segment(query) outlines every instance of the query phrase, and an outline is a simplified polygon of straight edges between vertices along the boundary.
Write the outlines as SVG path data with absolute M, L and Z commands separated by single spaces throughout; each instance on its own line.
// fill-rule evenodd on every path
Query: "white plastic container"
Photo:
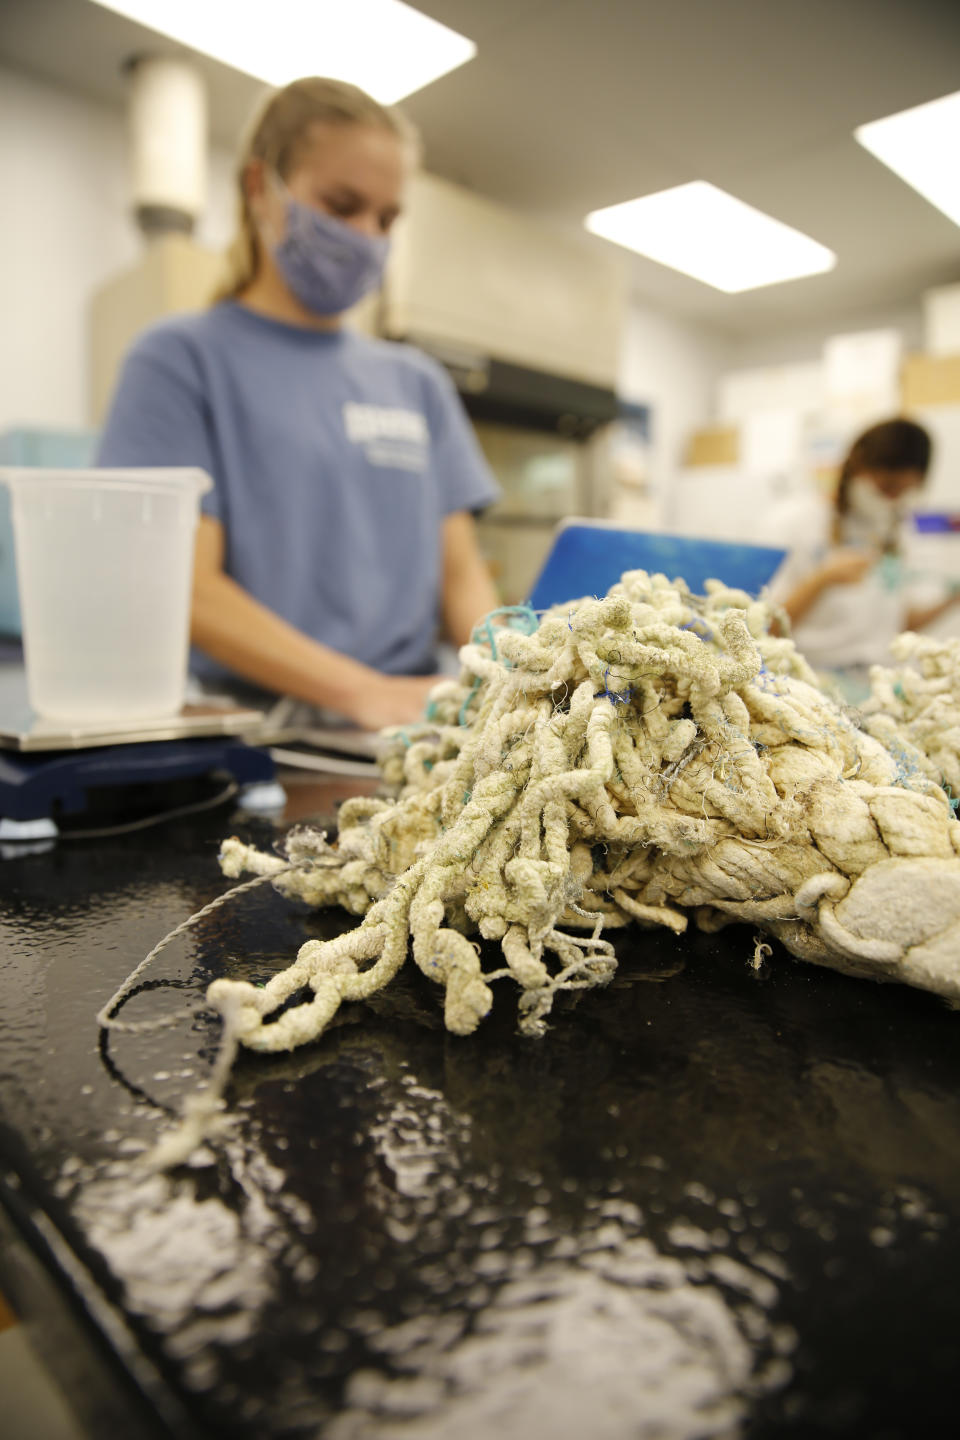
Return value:
M 175 714 L 182 707 L 187 674 L 191 580 L 200 496 L 212 486 L 209 477 L 199 469 L 76 470 L 0 469 L 0 479 L 11 491 L 17 568 L 29 697 L 36 714 L 59 721 L 120 720 Z

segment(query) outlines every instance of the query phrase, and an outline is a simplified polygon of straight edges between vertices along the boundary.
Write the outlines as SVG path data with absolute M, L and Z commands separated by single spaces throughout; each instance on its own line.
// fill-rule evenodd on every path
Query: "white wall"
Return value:
M 669 519 L 669 501 L 691 432 L 710 423 L 714 413 L 717 385 L 721 374 L 732 367 L 730 338 L 719 332 L 672 316 L 636 299 L 630 303 L 624 328 L 619 383 L 620 393 L 628 400 L 649 403 L 652 408 L 652 441 L 650 459 L 651 487 L 660 504 L 663 518 Z
M 741 464 L 745 463 L 744 444 L 749 455 L 751 422 L 778 410 L 785 422 L 791 415 L 800 425 L 796 463 L 807 471 L 825 466 L 824 476 L 859 430 L 900 410 L 898 371 L 901 356 L 926 349 L 923 301 L 919 295 L 913 304 L 875 309 L 837 316 L 831 323 L 789 330 L 774 336 L 735 340 L 730 347 L 730 365 L 718 383 L 715 417 L 720 424 L 738 424 L 741 434 Z M 877 354 L 863 353 L 860 337 L 876 335 L 879 346 Z M 838 349 L 827 343 L 842 336 L 851 338 Z M 895 342 L 891 347 L 878 332 L 883 332 Z
M 673 492 L 680 530 L 686 523 L 709 534 L 767 543 L 788 543 L 789 536 L 782 527 L 797 505 L 831 485 L 835 469 L 854 436 L 866 426 L 899 410 L 896 347 L 880 343 L 877 356 L 857 352 L 857 345 L 844 347 L 851 370 L 846 374 L 835 346 L 827 359 L 826 343 L 835 337 L 886 331 L 899 339 L 900 354 L 925 348 L 921 297 L 913 304 L 840 314 L 830 322 L 788 329 L 778 334 L 731 340 L 716 390 L 713 417 L 718 424 L 736 426 L 739 433 L 739 460 L 737 466 L 692 470 L 681 476 Z
M 70 428 L 87 425 L 87 302 L 95 287 L 135 260 L 142 242 L 128 211 L 125 114 L 12 70 L 0 68 L 0 174 L 3 178 L 3 213 L 0 225 L 0 429 L 19 424 Z M 232 227 L 231 156 L 213 151 L 208 209 L 196 236 L 202 244 L 218 248 L 227 243 Z
M 834 317 L 828 324 L 822 323 L 806 328 L 794 328 L 775 335 L 743 338 L 732 342 L 729 369 L 736 370 L 797 364 L 821 360 L 825 342 L 831 335 L 890 329 L 900 331 L 905 351 L 925 350 L 923 309 L 920 297 L 913 304 L 894 307 L 883 307 Z

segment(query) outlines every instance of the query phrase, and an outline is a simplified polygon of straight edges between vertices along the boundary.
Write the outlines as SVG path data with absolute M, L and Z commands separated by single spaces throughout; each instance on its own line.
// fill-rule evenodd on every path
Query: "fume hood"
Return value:
M 414 181 L 407 211 L 397 230 L 383 292 L 367 313 L 367 324 L 385 337 L 411 341 L 440 361 L 452 376 L 503 493 L 501 501 L 481 520 L 481 539 L 505 602 L 524 599 L 548 549 L 557 522 L 569 514 L 605 514 L 602 430 L 618 413 L 615 390 L 624 302 L 623 274 L 619 261 L 591 242 L 539 224 L 438 177 L 423 174 Z

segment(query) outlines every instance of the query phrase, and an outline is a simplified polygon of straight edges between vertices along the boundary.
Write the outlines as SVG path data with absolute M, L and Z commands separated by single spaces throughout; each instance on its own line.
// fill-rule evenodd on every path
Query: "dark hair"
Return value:
M 925 478 L 929 468 L 932 454 L 932 441 L 930 435 L 920 424 L 903 418 L 896 418 L 873 425 L 865 431 L 853 442 L 842 465 L 836 495 L 836 509 L 839 514 L 846 514 L 849 504 L 849 485 L 856 476 L 875 469 L 895 471 L 916 470 Z

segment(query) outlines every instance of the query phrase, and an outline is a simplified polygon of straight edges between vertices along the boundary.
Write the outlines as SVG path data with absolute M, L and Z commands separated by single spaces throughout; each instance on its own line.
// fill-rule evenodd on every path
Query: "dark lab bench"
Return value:
M 134 1159 L 212 1064 L 218 1025 L 206 1014 L 152 1034 L 98 1040 L 93 1013 L 159 937 L 226 887 L 215 862 L 220 837 L 235 830 L 268 845 L 274 832 L 221 811 L 124 838 L 67 844 L 0 864 L 0 1286 L 20 1311 L 92 1435 L 137 1436 L 457 1440 L 610 1440 L 701 1435 L 927 1437 L 956 1433 L 960 1246 L 960 1018 L 927 994 L 863 983 L 791 961 L 781 950 L 754 972 L 752 931 L 739 926 L 714 936 L 635 931 L 615 939 L 622 969 L 610 987 L 561 1004 L 543 1041 L 517 1036 L 513 995 L 502 985 L 493 1015 L 469 1040 L 444 1033 L 436 992 L 412 972 L 369 1007 L 350 1007 L 323 1041 L 287 1057 L 241 1057 L 229 1094 L 238 1122 L 202 1164 L 144 1178 Z M 264 980 L 307 939 L 353 924 L 342 912 L 318 915 L 263 888 L 220 910 L 164 956 L 124 1014 L 145 1019 L 189 1002 L 217 974 Z M 336 799 L 359 788 L 350 781 L 296 786 L 289 814 L 332 818 Z

